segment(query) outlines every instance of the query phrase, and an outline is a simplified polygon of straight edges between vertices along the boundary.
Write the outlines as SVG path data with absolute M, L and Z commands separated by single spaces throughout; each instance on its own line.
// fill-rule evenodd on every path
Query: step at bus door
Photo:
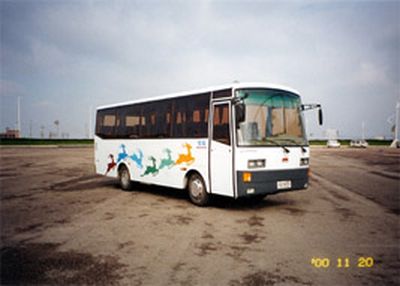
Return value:
M 210 176 L 211 192 L 214 194 L 218 194 L 232 197 L 234 196 L 233 183 L 233 150 L 232 152 L 233 145 L 231 133 L 231 126 L 232 122 L 231 117 L 231 102 L 216 102 L 212 104 L 212 124 L 210 140 Z

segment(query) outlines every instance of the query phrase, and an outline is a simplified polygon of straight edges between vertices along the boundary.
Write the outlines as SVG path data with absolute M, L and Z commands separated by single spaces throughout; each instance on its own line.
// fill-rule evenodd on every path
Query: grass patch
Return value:
M 309 140 L 309 145 L 318 146 L 322 146 L 326 145 L 327 141 L 325 140 Z
M 392 140 L 375 140 L 371 139 L 369 140 L 365 140 L 368 142 L 369 146 L 390 146 Z M 327 140 L 310 140 L 309 143 L 310 145 L 315 146 L 326 146 L 327 142 Z M 337 140 L 340 142 L 341 146 L 349 146 L 351 141 L 350 139 L 344 139 L 342 140 Z

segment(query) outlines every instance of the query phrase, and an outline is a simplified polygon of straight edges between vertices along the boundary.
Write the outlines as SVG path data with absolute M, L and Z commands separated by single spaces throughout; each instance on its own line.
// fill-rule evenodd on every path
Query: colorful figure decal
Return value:
M 133 161 L 134 161 L 139 169 L 142 169 L 143 167 L 142 161 L 143 159 L 143 153 L 139 148 L 138 151 L 139 155 L 138 155 L 135 153 L 134 153 L 130 156 L 129 156 L 132 160 Z
M 159 170 L 163 169 L 165 167 L 169 168 L 173 167 L 175 163 L 171 156 L 172 151 L 169 149 L 167 148 L 163 150 L 167 155 L 167 158 L 165 158 L 161 159 L 161 161 L 160 165 Z
M 107 168 L 107 170 L 105 174 L 106 176 L 116 165 L 116 164 L 114 160 L 114 156 L 111 154 L 109 154 L 109 159 L 110 157 L 111 161 L 112 162 L 108 163 Z
M 121 144 L 120 147 L 121 151 L 118 155 L 117 164 L 121 161 L 127 158 L 125 157 L 128 157 L 128 155 L 126 151 L 126 146 L 123 144 Z
M 154 176 L 158 174 L 159 169 L 157 169 L 156 164 L 156 159 L 154 157 L 150 156 L 149 158 L 152 162 L 152 166 L 146 166 L 146 170 L 145 170 L 144 174 L 141 175 L 142 177 L 148 175 L 148 174 L 152 174 Z
M 191 153 L 192 146 L 190 144 L 186 143 L 182 146 L 186 147 L 187 150 L 187 154 L 178 154 L 179 157 L 178 158 L 176 162 L 176 164 L 179 164 L 186 163 L 186 165 L 191 165 L 195 160 Z
M 156 159 L 152 156 L 148 157 L 152 164 L 146 166 L 145 170 L 143 174 L 141 174 L 142 177 L 151 174 L 155 177 L 159 172 L 159 170 L 164 169 L 171 169 L 173 166 L 183 164 L 190 165 L 194 163 L 195 159 L 192 155 L 191 151 L 192 147 L 190 144 L 186 143 L 182 146 L 187 149 L 185 154 L 178 154 L 178 158 L 175 162 L 172 158 L 172 151 L 167 148 L 162 151 L 165 153 L 165 157 L 161 159 L 160 163 L 159 168 L 157 168 Z M 144 155 L 141 149 L 137 149 L 137 153 L 133 153 L 129 156 L 125 145 L 121 144 L 119 147 L 120 151 L 118 154 L 117 161 L 114 160 L 114 155 L 109 154 L 110 161 L 107 165 L 106 175 L 117 166 L 120 162 L 125 160 L 130 159 L 134 162 L 139 169 L 143 169 L 143 161 Z

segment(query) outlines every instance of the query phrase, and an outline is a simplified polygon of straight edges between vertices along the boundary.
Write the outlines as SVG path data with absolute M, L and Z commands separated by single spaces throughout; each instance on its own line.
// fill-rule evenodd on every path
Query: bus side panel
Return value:
M 112 151 L 117 144 L 116 142 L 117 140 L 108 139 L 106 140 L 102 139 L 95 135 L 94 137 L 95 149 L 94 155 L 95 159 L 95 165 L 96 173 L 101 175 L 105 175 L 111 177 L 117 177 L 117 172 L 116 161 L 117 159 Z
M 194 170 L 200 173 L 205 181 L 208 191 L 208 142 L 206 138 L 202 139 L 138 139 L 132 140 L 110 139 L 104 140 L 97 137 L 95 140 L 95 157 L 96 173 L 106 175 L 112 177 L 117 177 L 118 166 L 123 163 L 129 168 L 132 180 L 147 183 L 177 188 L 185 188 L 185 176 L 189 170 Z

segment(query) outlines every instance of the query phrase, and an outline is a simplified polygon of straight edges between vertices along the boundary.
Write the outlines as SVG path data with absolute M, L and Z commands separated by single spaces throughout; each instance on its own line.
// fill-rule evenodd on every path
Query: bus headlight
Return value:
M 305 166 L 309 165 L 309 158 L 301 158 L 300 161 L 300 166 Z
M 261 168 L 265 167 L 266 160 L 264 159 L 258 159 L 256 160 L 248 160 L 248 167 L 249 169 L 254 168 Z
M 253 188 L 248 188 L 246 191 L 247 194 L 255 194 L 255 189 Z

